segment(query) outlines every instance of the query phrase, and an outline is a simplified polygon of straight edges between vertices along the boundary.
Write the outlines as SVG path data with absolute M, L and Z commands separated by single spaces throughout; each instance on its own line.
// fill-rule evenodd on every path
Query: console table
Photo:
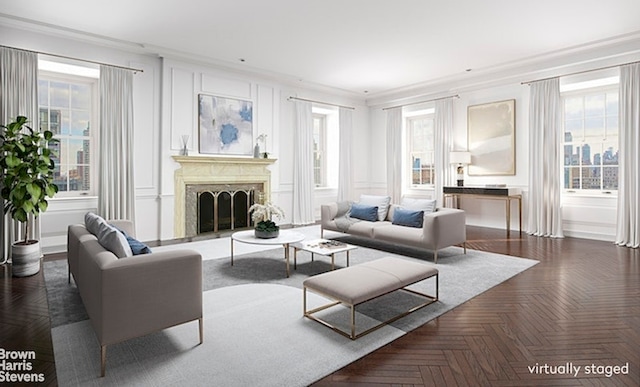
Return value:
M 511 211 L 511 201 L 516 200 L 518 204 L 519 224 L 519 231 L 522 236 L 522 196 L 520 188 L 506 187 L 467 187 L 452 186 L 448 187 L 442 187 L 446 204 L 446 198 L 449 197 L 454 201 L 455 208 L 459 208 L 459 197 L 484 199 L 503 200 L 506 202 L 506 227 L 507 237 L 510 237 Z

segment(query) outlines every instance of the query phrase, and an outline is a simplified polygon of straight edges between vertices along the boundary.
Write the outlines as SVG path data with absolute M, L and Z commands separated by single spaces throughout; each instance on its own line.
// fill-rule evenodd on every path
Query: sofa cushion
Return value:
M 152 251 L 149 246 L 127 234 L 125 231 L 117 227 L 113 226 L 120 232 L 124 235 L 131 249 L 133 255 L 149 254 L 153 252 Z
M 129 257 L 133 255 L 132 251 L 124 235 L 114 227 L 105 222 L 100 224 L 97 236 L 98 241 L 103 247 L 111 252 L 119 258 Z
M 350 217 L 368 221 L 378 221 L 378 207 L 355 203 L 351 206 L 350 213 Z
M 96 236 L 98 235 L 100 223 L 101 224 L 106 222 L 103 218 L 96 214 L 89 212 L 87 212 L 84 217 L 85 226 L 88 231 L 92 234 Z
M 435 211 L 436 207 L 436 199 L 420 199 L 403 197 L 400 205 L 403 209 L 414 210 L 422 210 L 426 213 L 431 213 Z
M 410 210 L 402 208 L 396 208 L 394 211 L 392 224 L 397 225 L 420 228 L 423 226 L 424 212 L 423 210 Z
M 390 196 L 363 195 L 364 194 L 360 196 L 359 204 L 378 207 L 378 220 L 381 221 L 385 220 L 387 215 L 388 209 L 390 202 Z

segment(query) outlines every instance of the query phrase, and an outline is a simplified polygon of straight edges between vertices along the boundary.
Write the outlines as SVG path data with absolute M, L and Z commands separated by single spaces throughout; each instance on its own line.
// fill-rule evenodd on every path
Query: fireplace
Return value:
M 218 232 L 246 228 L 254 226 L 248 209 L 255 203 L 263 200 L 263 186 L 260 182 L 255 184 L 187 184 L 185 194 L 186 214 L 186 235 L 197 235 L 212 232 Z
M 247 209 L 257 201 L 270 201 L 270 171 L 267 167 L 274 163 L 275 159 L 205 156 L 173 156 L 174 160 L 180 164 L 180 168 L 175 170 L 174 179 L 175 200 L 174 205 L 174 234 L 176 238 L 192 237 L 200 234 L 245 228 L 253 226 Z

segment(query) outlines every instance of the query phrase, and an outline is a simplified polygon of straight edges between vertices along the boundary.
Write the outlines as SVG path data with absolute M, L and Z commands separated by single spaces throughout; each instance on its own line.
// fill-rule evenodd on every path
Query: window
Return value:
M 434 133 L 434 119 L 433 108 L 428 111 L 421 111 L 420 114 L 407 116 L 405 121 L 407 137 L 406 135 L 406 142 L 408 159 L 409 181 L 411 187 L 426 187 L 434 184 L 435 174 Z
M 314 181 L 315 187 L 325 187 L 327 184 L 326 173 L 327 175 L 327 149 L 326 145 L 327 143 L 326 139 L 327 135 L 327 115 L 314 113 L 313 118 L 314 160 Z
M 92 178 L 96 158 L 94 154 L 95 130 L 92 124 L 96 122 L 97 80 L 93 78 L 40 71 L 38 85 L 39 123 L 41 130 L 51 130 L 60 142 L 50 146 L 55 154 L 54 161 L 56 165 L 54 176 L 54 183 L 59 187 L 59 193 L 63 196 L 72 196 L 93 194 L 96 182 Z
M 618 190 L 618 91 L 617 87 L 612 87 L 589 89 L 563 94 L 564 112 L 564 188 L 570 191 L 583 190 L 583 192 L 609 191 Z

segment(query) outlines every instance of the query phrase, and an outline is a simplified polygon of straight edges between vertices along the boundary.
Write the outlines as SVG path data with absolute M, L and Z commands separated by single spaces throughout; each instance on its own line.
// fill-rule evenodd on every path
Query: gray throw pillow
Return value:
M 110 251 L 119 258 L 131 257 L 133 254 L 126 237 L 114 227 L 106 223 L 100 223 L 98 233 L 97 235 L 98 241 L 104 248 Z

